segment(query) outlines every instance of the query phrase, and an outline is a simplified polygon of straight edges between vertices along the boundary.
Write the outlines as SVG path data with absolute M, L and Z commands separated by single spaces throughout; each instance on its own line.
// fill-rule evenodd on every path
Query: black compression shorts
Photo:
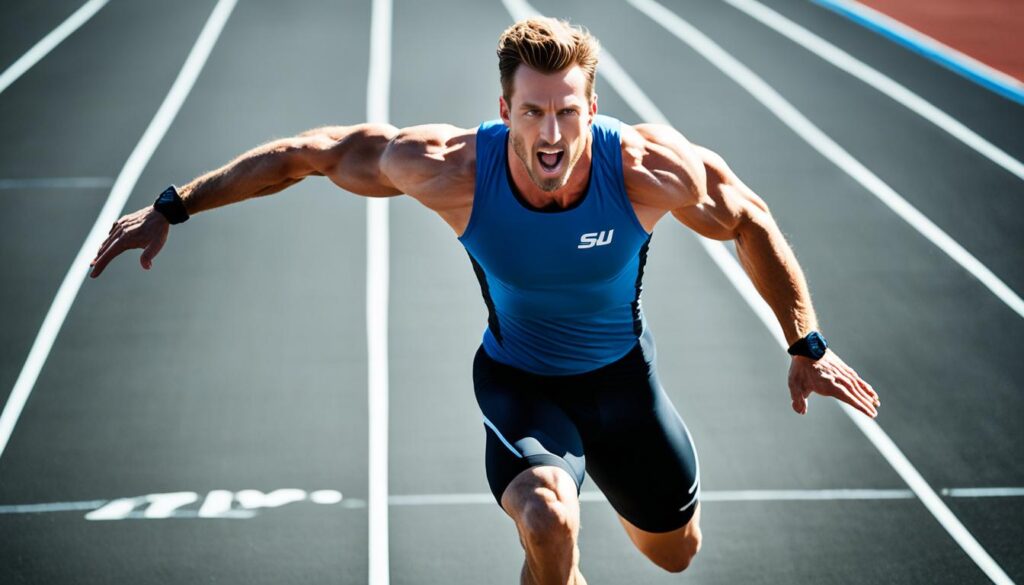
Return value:
M 486 469 L 489 486 L 500 507 L 502 492 L 519 473 L 536 465 L 553 465 L 562 468 L 574 478 L 578 493 L 588 472 L 615 510 L 633 525 L 648 532 L 669 532 L 687 524 L 695 512 L 699 488 L 698 460 L 688 430 L 657 379 L 653 337 L 646 331 L 631 351 L 618 361 L 581 375 L 541 376 L 495 361 L 480 347 L 475 355 L 473 373 L 476 397 L 483 414 L 486 437 Z

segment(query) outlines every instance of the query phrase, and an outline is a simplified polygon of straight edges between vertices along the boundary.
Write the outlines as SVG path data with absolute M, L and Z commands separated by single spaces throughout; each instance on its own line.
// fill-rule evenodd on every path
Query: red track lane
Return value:
M 859 0 L 864 4 L 995 69 L 1024 81 L 1024 7 L 1019 0 L 932 0 L 925 2 L 914 0 Z

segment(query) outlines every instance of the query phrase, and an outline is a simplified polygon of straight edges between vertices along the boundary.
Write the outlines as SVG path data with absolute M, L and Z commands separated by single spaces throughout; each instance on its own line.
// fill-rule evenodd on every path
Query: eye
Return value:
M 577 115 L 578 113 L 577 109 L 571 108 L 567 108 L 560 111 L 560 114 L 565 115 Z
M 524 115 L 528 117 L 532 117 L 536 116 L 540 114 L 540 110 L 536 109 L 529 109 L 524 112 Z

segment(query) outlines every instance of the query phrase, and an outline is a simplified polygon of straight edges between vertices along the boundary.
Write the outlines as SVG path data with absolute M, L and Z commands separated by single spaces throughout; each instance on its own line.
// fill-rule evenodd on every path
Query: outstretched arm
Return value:
M 382 159 L 392 141 L 400 132 L 392 125 L 365 124 L 348 127 L 325 127 L 306 132 L 294 137 L 277 140 L 252 149 L 220 168 L 200 176 L 178 189 L 189 215 L 233 203 L 278 192 L 310 175 L 325 176 L 344 189 L 357 194 L 369 196 L 388 196 L 402 193 L 382 170 Z M 140 261 L 147 270 L 166 241 L 169 228 L 168 220 L 149 205 L 116 221 L 92 262 L 91 277 L 98 277 L 110 261 L 127 249 L 144 248 Z
M 741 264 L 757 290 L 774 312 L 790 345 L 818 327 L 806 280 L 793 252 L 775 222 L 765 202 L 740 180 L 716 153 L 691 144 L 682 135 L 665 125 L 640 125 L 624 133 L 624 166 L 633 205 L 670 211 L 676 219 L 703 236 L 718 240 L 734 240 Z M 793 355 L 788 379 L 794 411 L 801 414 L 807 413 L 807 399 L 813 392 L 834 397 L 873 417 L 877 415 L 878 397 L 873 388 L 830 350 L 818 361 Z
M 818 327 L 806 280 L 793 252 L 774 220 L 765 202 L 740 180 L 717 154 L 705 148 L 694 147 L 706 171 L 706 193 L 698 200 L 672 210 L 673 216 L 702 235 L 722 240 L 734 240 L 740 262 L 758 291 L 773 311 L 783 330 L 787 344 L 791 345 Z M 801 356 L 793 356 L 788 379 L 794 411 L 801 414 L 807 413 L 807 399 L 813 392 L 834 397 L 875 418 L 880 401 L 874 389 L 830 349 L 817 361 Z

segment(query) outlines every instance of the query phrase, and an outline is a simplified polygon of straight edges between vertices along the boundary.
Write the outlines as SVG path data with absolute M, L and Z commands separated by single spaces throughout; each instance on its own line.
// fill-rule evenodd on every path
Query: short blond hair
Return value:
M 513 78 L 520 64 L 524 64 L 543 73 L 554 73 L 576 65 L 582 68 L 587 77 L 586 96 L 588 100 L 593 98 L 599 47 L 598 41 L 583 27 L 575 26 L 564 20 L 545 17 L 535 17 L 518 21 L 503 32 L 499 39 L 497 51 L 502 89 L 506 102 L 510 102 L 513 92 Z

